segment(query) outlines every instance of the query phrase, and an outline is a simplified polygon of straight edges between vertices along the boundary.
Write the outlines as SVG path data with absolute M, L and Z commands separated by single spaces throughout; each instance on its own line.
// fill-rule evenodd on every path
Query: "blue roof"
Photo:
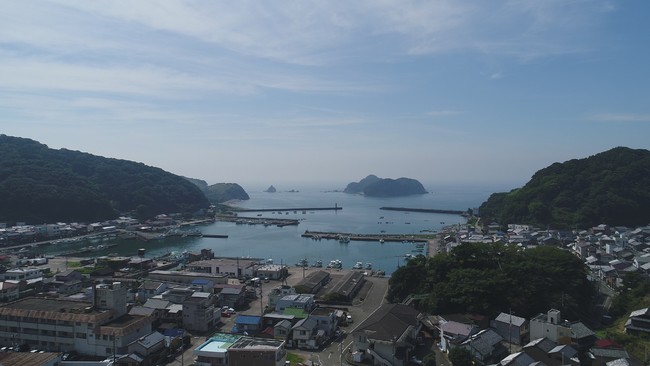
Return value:
M 238 324 L 249 325 L 257 325 L 261 323 L 261 316 L 242 315 L 238 315 L 235 322 Z
M 172 328 L 170 329 L 166 329 L 163 334 L 166 336 L 173 337 L 180 337 L 185 335 L 185 330 L 183 329 L 176 328 Z
M 192 284 L 203 285 L 208 285 L 209 283 L 209 281 L 204 279 L 196 279 L 192 281 Z

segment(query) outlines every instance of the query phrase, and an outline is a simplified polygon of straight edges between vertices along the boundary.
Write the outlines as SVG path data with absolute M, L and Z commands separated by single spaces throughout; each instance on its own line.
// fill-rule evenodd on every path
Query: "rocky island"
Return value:
M 363 194 L 372 197 L 393 197 L 428 193 L 420 182 L 414 179 L 404 177 L 396 179 L 384 178 L 380 178 L 374 175 L 370 175 L 357 182 L 353 182 L 348 184 L 344 191 L 345 193 L 356 194 Z

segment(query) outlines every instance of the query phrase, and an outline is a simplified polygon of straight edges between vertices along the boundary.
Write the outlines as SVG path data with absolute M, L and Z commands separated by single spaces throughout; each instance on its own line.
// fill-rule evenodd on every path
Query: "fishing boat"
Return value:
M 318 260 L 312 264 L 312 267 L 317 268 L 322 268 L 323 265 L 321 260 Z
M 351 268 L 356 269 L 362 269 L 363 267 L 363 262 L 356 262 L 354 266 Z
M 296 263 L 296 267 L 308 267 L 309 265 L 307 259 L 301 259 Z
M 368 262 L 369 263 L 366 263 L 365 269 L 368 270 L 372 270 L 372 263 Z

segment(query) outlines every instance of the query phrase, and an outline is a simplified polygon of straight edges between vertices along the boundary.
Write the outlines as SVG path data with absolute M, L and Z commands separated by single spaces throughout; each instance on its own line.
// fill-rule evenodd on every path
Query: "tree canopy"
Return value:
M 431 258 L 419 256 L 407 262 L 407 265 L 397 269 L 389 279 L 388 301 L 399 302 L 411 294 L 426 295 L 426 299 L 421 303 L 422 310 L 438 314 L 462 312 L 478 313 L 490 316 L 495 316 L 504 311 L 512 311 L 522 317 L 529 317 L 546 311 L 550 308 L 560 309 L 570 317 L 581 317 L 589 307 L 594 291 L 586 276 L 587 270 L 580 260 L 567 251 L 552 246 L 542 246 L 527 250 L 501 244 L 474 244 L 466 243 L 454 248 L 450 254 L 440 254 Z
M 646 209 L 650 203 L 650 192 L 647 188 L 650 184 L 650 151 L 641 149 L 635 150 L 623 147 L 618 147 L 584 159 L 576 159 L 561 163 L 556 163 L 538 171 L 524 187 L 505 193 L 496 193 L 480 206 L 481 216 L 502 223 L 524 223 L 553 226 L 560 228 L 587 227 L 603 224 L 629 226 L 646 225 L 650 220 L 650 211 Z
M 179 176 L 166 172 L 161 169 L 130 161 L 107 158 L 65 149 L 56 150 L 29 139 L 0 135 L 0 217 L 0 221 L 22 221 L 34 223 L 83 221 L 87 222 L 115 218 L 119 213 L 136 211 L 148 217 L 161 213 L 190 212 L 209 207 L 209 203 L 199 188 Z

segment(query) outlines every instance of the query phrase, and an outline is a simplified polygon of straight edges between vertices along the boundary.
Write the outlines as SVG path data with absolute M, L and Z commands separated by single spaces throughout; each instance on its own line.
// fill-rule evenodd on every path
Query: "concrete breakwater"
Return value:
M 390 242 L 428 242 L 430 238 L 416 237 L 412 235 L 390 235 L 368 234 L 341 233 L 339 232 L 327 232 L 305 231 L 306 232 L 300 236 L 304 237 L 319 240 L 323 239 L 328 240 L 337 240 L 341 242 L 354 241 L 367 241 Z
M 445 214 L 462 215 L 467 214 L 467 211 L 454 210 L 438 209 L 430 209 L 416 208 L 394 207 L 380 207 L 381 210 L 402 211 L 409 212 L 413 212 L 434 213 Z
M 283 212 L 287 212 L 296 211 L 294 212 L 303 211 L 315 211 L 338 210 L 342 210 L 342 207 L 336 205 L 333 207 L 310 207 L 288 208 L 265 208 L 261 209 L 249 208 L 236 208 L 235 210 L 238 212 L 279 212 L 277 213 Z

